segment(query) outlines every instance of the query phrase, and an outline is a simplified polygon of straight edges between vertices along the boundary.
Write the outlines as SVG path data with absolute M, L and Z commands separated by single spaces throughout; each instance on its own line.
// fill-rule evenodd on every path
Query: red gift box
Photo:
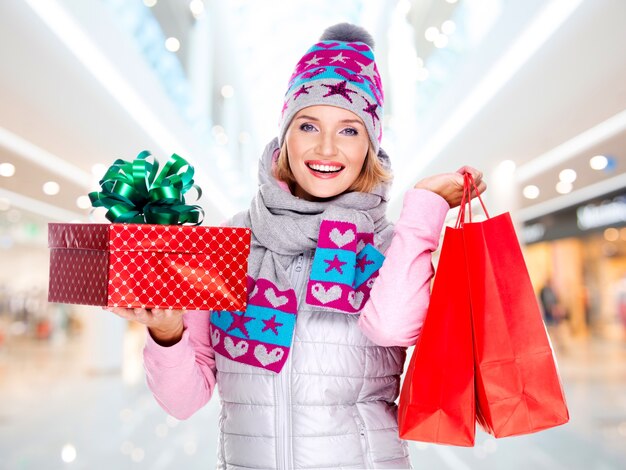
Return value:
M 247 295 L 246 285 L 247 261 L 250 249 L 250 230 L 246 228 L 137 224 L 81 224 L 49 223 L 50 272 L 48 301 L 55 302 L 115 307 L 132 307 L 240 311 L 246 309 Z

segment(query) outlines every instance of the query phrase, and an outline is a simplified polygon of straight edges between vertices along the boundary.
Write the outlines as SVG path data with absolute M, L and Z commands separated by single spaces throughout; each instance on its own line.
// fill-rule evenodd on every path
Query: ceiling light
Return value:
M 515 170 L 516 169 L 516 165 L 514 161 L 510 160 L 503 160 L 498 166 L 499 170 L 503 172 L 508 174 L 512 174 Z
M 22 209 L 29 213 L 43 216 L 47 220 L 55 220 L 63 222 L 67 222 L 76 219 L 83 219 L 85 215 L 78 212 L 74 212 L 63 209 L 55 205 L 44 202 L 40 199 L 31 198 L 15 192 L 9 191 L 0 187 L 0 200 L 5 199 L 10 201 L 11 207 Z M 8 210 L 7 218 L 12 211 Z
M 9 163 L 1 163 L 0 166 L 0 176 L 9 177 L 13 176 L 15 173 L 15 167 L 13 164 Z
M 573 188 L 572 184 L 569 182 L 563 181 L 559 181 L 556 185 L 556 191 L 561 194 L 567 194 L 571 192 Z
M 144 5 L 148 7 L 154 7 L 156 5 L 157 1 L 158 0 L 143 0 Z
M 231 98 L 234 94 L 234 88 L 230 85 L 224 85 L 221 89 L 221 93 L 224 98 Z
M 592 169 L 597 170 L 602 170 L 606 168 L 608 164 L 608 160 L 606 156 L 602 155 L 596 155 L 589 160 L 589 164 Z
M 4 128 L 0 127 L 0 147 L 3 147 L 20 156 L 48 170 L 52 173 L 60 176 L 80 186 L 87 187 L 86 183 L 90 180 L 90 175 L 78 167 L 70 163 L 58 156 L 48 152 Z
M 619 231 L 615 228 L 610 227 L 612 228 L 610 228 L 605 229 L 603 234 L 605 239 L 608 241 L 613 242 L 618 240 L 619 238 Z
M 523 188 L 523 194 L 525 198 L 530 199 L 535 199 L 539 197 L 540 193 L 540 191 L 538 187 L 534 185 L 527 185 L 527 186 Z
M 219 133 L 216 137 L 216 140 L 219 145 L 227 145 L 228 143 L 228 136 L 224 133 L 220 134 Z
M 394 184 L 391 198 L 395 199 L 408 186 L 413 184 L 412 175 L 417 174 L 439 156 L 442 152 L 454 139 L 492 99 L 516 73 L 540 48 L 559 27 L 581 4 L 582 0 L 560 0 L 547 3 L 526 27 L 504 54 L 499 58 L 491 68 L 483 73 L 480 82 L 469 92 L 464 95 L 464 99 L 455 106 L 447 115 L 447 119 L 429 136 L 429 140 L 423 144 L 418 154 L 399 173 L 398 180 L 394 180 Z M 519 168 L 516 173 L 517 181 L 525 181 L 529 178 L 521 178 Z
M 193 0 L 189 3 L 189 7 L 193 15 L 197 18 L 203 14 L 205 6 L 202 0 Z
M 168 51 L 173 52 L 177 52 L 180 48 L 180 42 L 177 38 L 173 37 L 170 37 L 166 39 L 165 43 L 165 47 Z
M 243 144 L 248 143 L 250 140 L 250 135 L 248 132 L 242 131 L 239 135 L 239 142 Z
M 192 151 L 190 145 L 186 143 L 164 123 L 162 116 L 155 112 L 145 99 L 134 87 L 113 57 L 109 59 L 103 52 L 105 45 L 96 45 L 91 34 L 87 33 L 72 14 L 58 2 L 51 1 L 25 0 L 25 2 L 38 17 L 57 35 L 59 39 L 76 57 L 103 87 L 122 107 L 128 114 L 146 133 L 163 152 L 169 155 L 174 148 L 179 155 L 185 155 L 190 163 L 201 162 L 198 150 Z M 224 190 L 218 187 L 214 177 L 206 172 L 199 172 L 195 181 L 203 190 L 203 196 L 212 203 L 216 212 L 215 217 L 224 217 L 237 211 L 237 206 Z M 82 186 L 91 187 L 91 174 L 85 178 L 73 180 Z M 2 142 L 4 131 L 0 126 L 0 142 Z M 59 157 L 60 162 L 67 164 Z M 49 154 L 40 151 L 39 154 Z
M 396 9 L 397 7 L 397 10 L 401 16 L 407 16 L 411 9 L 411 4 L 410 0 L 400 0 L 397 4 Z
M 91 170 L 92 175 L 100 179 L 101 178 L 103 177 L 108 167 L 104 164 L 100 163 L 95 163 L 97 164 L 92 165 Z
M 91 201 L 89 197 L 85 195 L 81 195 L 83 196 L 79 196 L 76 200 L 76 205 L 81 209 L 87 209 L 91 207 Z
M 436 48 L 441 48 L 445 47 L 448 43 L 448 38 L 445 34 L 441 34 L 434 40 L 434 44 Z
M 132 451 L 130 456 L 132 461 L 137 463 L 143 461 L 145 457 L 145 452 L 142 448 L 138 447 L 135 447 Z
M 73 462 L 76 458 L 77 454 L 75 446 L 71 444 L 67 444 L 63 446 L 61 453 L 61 457 L 64 463 L 69 463 Z
M 560 181 L 567 183 L 572 183 L 576 180 L 577 176 L 576 172 L 572 169 L 564 169 L 559 173 L 559 177 Z
M 425 30 L 425 37 L 427 41 L 433 42 L 437 39 L 440 33 L 437 27 L 431 26 Z
M 442 32 L 447 35 L 449 35 L 453 34 L 456 29 L 456 25 L 454 21 L 450 20 L 445 20 L 447 21 L 444 21 L 441 27 Z
M 49 181 L 43 184 L 43 192 L 47 195 L 55 195 L 59 193 L 60 191 L 60 185 L 57 183 L 53 181 Z
M 597 125 L 587 130 L 552 149 L 522 166 L 517 173 L 518 181 L 523 182 L 531 179 L 559 165 L 616 136 L 620 135 L 626 131 L 626 109 Z M 611 158 L 607 157 L 609 167 L 611 164 Z

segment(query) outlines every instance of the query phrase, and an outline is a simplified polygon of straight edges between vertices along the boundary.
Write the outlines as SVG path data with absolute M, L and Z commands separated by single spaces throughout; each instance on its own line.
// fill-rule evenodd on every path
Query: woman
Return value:
M 432 271 L 431 252 L 436 249 L 446 212 L 461 202 L 464 172 L 471 172 L 481 193 L 485 188 L 481 173 L 467 166 L 455 173 L 433 176 L 420 181 L 405 196 L 403 211 L 394 229 L 385 216 L 390 177 L 390 159 L 381 148 L 383 91 L 372 50 L 374 41 L 362 28 L 344 24 L 327 29 L 321 39 L 301 58 L 291 78 L 285 98 L 278 137 L 266 147 L 259 167 L 259 191 L 248 210 L 236 215 L 227 225 L 251 227 L 253 239 L 249 261 L 248 308 L 241 312 L 193 312 L 114 309 L 120 316 L 146 324 L 149 330 L 144 357 L 149 386 L 162 407 L 177 418 L 186 418 L 209 401 L 217 383 L 222 403 L 218 468 L 410 468 L 407 445 L 398 438 L 396 404 L 406 347 L 415 344 L 427 309 Z

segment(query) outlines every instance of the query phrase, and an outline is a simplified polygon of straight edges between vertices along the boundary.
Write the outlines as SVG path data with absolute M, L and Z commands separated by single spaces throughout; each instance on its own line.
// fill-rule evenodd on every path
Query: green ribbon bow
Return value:
M 193 181 L 194 169 L 186 160 L 175 154 L 171 156 L 160 172 L 158 161 L 152 157 L 153 162 L 149 162 L 150 152 L 142 151 L 132 163 L 119 159 L 112 164 L 100 181 L 101 191 L 90 192 L 89 197 L 94 208 L 101 207 L 108 209 L 106 216 L 111 222 L 128 223 L 169 224 L 167 225 L 186 224 L 200 225 L 204 216 L 204 211 L 199 205 L 186 205 L 184 195 L 190 188 L 195 188 L 198 193 L 198 200 L 201 196 L 201 190 Z

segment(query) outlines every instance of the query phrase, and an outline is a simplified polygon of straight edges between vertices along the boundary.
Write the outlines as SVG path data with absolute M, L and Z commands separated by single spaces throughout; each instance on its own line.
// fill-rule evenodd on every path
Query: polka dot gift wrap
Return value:
M 115 307 L 135 307 L 234 311 L 246 309 L 247 293 L 246 284 L 247 262 L 250 246 L 250 230 L 246 228 L 139 224 L 81 224 L 49 223 L 50 273 L 48 301 L 54 302 Z

